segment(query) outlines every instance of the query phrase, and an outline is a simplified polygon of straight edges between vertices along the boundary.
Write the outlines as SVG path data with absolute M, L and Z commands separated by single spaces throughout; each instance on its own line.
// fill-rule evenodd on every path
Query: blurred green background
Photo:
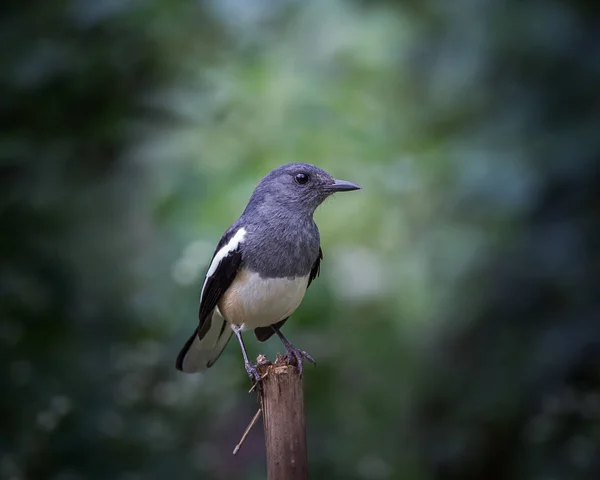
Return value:
M 236 458 L 230 454 L 257 407 L 235 342 L 205 375 L 184 375 L 174 370 L 176 353 L 195 325 L 201 281 L 218 237 L 239 216 L 255 184 L 272 168 L 291 161 L 306 161 L 363 186 L 363 191 L 334 197 L 316 212 L 325 257 L 320 276 L 284 332 L 319 361 L 304 374 L 311 479 L 508 479 L 571 480 L 600 478 L 600 37 L 597 3 L 572 0 L 408 0 L 395 2 L 323 0 L 129 0 L 8 0 L 0 21 L 0 121 L 0 479 L 14 480 L 264 479 L 263 429 L 256 427 Z M 273 355 L 283 349 L 276 338 L 262 345 L 247 336 L 250 353 Z

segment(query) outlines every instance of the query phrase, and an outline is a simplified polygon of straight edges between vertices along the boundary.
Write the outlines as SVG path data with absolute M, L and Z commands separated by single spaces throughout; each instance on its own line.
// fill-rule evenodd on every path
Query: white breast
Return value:
M 271 325 L 291 315 L 301 303 L 307 288 L 308 276 L 292 278 L 261 278 L 259 274 L 242 269 L 232 284 L 222 297 L 218 304 L 219 311 L 230 323 L 241 326 L 245 330 Z

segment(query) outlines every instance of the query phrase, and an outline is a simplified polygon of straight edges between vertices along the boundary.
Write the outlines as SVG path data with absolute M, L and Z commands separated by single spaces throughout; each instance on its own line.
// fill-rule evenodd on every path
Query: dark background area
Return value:
M 0 479 L 13 480 L 265 478 L 262 429 L 256 428 L 236 458 L 230 454 L 256 407 L 237 346 L 231 345 L 207 374 L 188 376 L 174 370 L 175 355 L 193 328 L 202 278 L 217 239 L 242 210 L 256 182 L 272 168 L 290 161 L 307 161 L 364 186 L 360 194 L 335 197 L 316 212 L 325 256 L 321 275 L 284 332 L 319 362 L 305 374 L 310 473 L 313 479 L 510 479 L 571 480 L 600 478 L 600 32 L 597 5 L 582 1 L 457 0 L 378 2 L 267 0 L 188 1 L 40 0 L 4 3 L 0 26 L 0 371 Z M 282 351 L 276 339 L 260 345 L 247 338 L 252 355 Z

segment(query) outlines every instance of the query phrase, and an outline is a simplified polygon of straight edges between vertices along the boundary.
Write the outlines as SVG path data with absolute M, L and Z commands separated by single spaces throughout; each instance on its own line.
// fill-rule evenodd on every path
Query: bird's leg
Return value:
M 244 342 L 241 333 L 241 326 L 232 325 L 231 327 L 237 338 L 241 348 L 244 360 L 245 368 L 252 382 L 256 384 L 260 388 L 262 377 L 258 371 L 257 366 L 253 364 L 249 361 Z
M 312 363 L 316 365 L 315 360 L 305 351 L 299 349 L 295 347 L 292 343 L 288 341 L 278 328 L 272 327 L 275 332 L 279 337 L 284 345 L 286 349 L 286 355 L 289 361 L 295 361 L 297 365 L 299 370 L 300 376 L 302 376 L 303 370 L 303 359 L 306 359 Z

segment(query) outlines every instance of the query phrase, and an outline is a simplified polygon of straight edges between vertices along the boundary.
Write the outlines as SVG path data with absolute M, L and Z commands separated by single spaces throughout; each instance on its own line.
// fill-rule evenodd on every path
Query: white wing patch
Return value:
M 215 255 L 207 272 L 205 281 L 203 285 L 200 298 L 202 298 L 206 284 L 206 282 L 217 270 L 220 263 L 230 252 L 235 251 L 243 240 L 246 234 L 246 231 L 242 226 L 235 234 L 226 245 L 219 250 Z

